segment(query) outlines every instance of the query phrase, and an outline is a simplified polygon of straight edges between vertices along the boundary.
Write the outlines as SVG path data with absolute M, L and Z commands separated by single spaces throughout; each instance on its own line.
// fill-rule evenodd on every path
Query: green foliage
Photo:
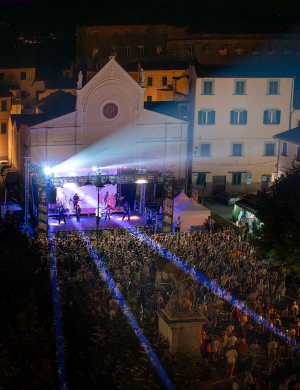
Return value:
M 266 256 L 272 251 L 274 260 L 283 265 L 292 268 L 300 268 L 300 247 L 299 243 L 300 231 L 300 164 L 294 162 L 290 170 L 286 171 L 286 176 L 278 179 L 271 188 L 269 192 L 258 192 L 257 215 L 258 219 L 263 223 L 261 227 L 257 232 L 255 241 L 262 253 Z
M 8 214 L 5 219 L 0 219 L 0 259 L 1 293 L 0 342 L 1 347 L 0 362 L 0 389 L 58 389 L 58 368 L 56 358 L 56 348 L 53 317 L 52 292 L 48 264 L 42 262 L 38 248 L 34 245 L 30 244 L 27 237 L 23 235 L 19 226 L 15 224 L 14 217 Z
M 237 221 L 238 217 L 240 212 L 237 210 L 236 210 L 232 212 L 232 219 L 234 222 Z
M 236 232 L 240 234 L 241 233 L 241 229 L 237 226 L 236 226 L 231 222 L 224 218 L 220 216 L 219 215 L 212 212 L 211 215 L 212 218 L 216 224 L 223 226 L 227 226 L 233 228 Z

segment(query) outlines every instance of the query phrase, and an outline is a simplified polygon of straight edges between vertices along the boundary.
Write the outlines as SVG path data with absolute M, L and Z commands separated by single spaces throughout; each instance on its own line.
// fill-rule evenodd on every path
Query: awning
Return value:
M 235 204 L 240 207 L 252 213 L 256 216 L 256 214 L 257 210 L 256 210 L 249 205 L 242 201 L 244 200 L 238 200 L 240 201 L 236 201 Z

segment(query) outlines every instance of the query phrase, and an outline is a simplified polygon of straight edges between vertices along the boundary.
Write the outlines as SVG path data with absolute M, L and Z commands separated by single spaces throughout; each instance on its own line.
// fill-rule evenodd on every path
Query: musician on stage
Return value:
M 125 216 L 128 215 L 128 222 L 130 219 L 131 210 L 129 205 L 127 201 L 125 201 L 124 204 L 124 214 L 122 220 L 124 220 Z
M 76 192 L 73 198 L 73 207 L 75 211 L 77 211 L 78 203 L 79 199 L 80 199 L 78 195 L 77 194 Z
M 108 217 L 108 222 L 110 222 L 110 217 L 111 209 L 110 205 L 107 205 L 106 209 L 105 220 L 105 222 Z
M 64 212 L 65 214 L 66 209 L 65 211 L 64 207 L 62 203 L 59 208 L 59 225 L 62 218 L 63 218 L 65 224 L 67 223 L 65 217 Z
M 80 218 L 81 208 L 79 204 L 77 207 L 76 214 L 77 222 L 80 222 Z
M 119 209 L 120 198 L 120 194 L 118 193 L 117 192 L 114 196 L 115 200 L 115 209 Z
M 107 191 L 104 197 L 104 201 L 105 207 L 107 207 L 109 203 L 109 192 Z

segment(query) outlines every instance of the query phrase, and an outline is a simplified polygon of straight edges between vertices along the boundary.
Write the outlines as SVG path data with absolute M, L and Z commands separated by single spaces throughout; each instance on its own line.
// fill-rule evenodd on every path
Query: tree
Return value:
M 300 164 L 294 161 L 290 169 L 287 171 L 285 176 L 278 179 L 271 188 L 269 192 L 258 192 L 257 215 L 258 219 L 263 223 L 260 229 L 257 231 L 255 241 L 259 247 L 263 255 L 268 255 L 281 264 L 291 268 L 300 268 L 300 247 L 299 243 L 300 231 Z

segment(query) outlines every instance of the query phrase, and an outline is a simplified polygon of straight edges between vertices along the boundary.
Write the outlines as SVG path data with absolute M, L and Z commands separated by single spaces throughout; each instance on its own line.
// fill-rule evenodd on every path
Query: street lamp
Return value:
M 88 177 L 86 183 L 83 185 L 88 186 L 93 184 L 90 179 L 89 175 L 92 173 L 96 174 L 94 176 L 96 179 L 95 185 L 97 188 L 97 203 L 96 224 L 96 235 L 97 251 L 98 253 L 99 233 L 100 216 L 99 209 L 99 195 L 100 195 L 99 191 L 107 185 L 108 185 L 112 184 L 110 180 L 109 179 L 109 173 L 106 171 L 98 171 L 100 172 L 94 171 L 92 171 L 88 173 Z M 102 177 L 106 178 L 105 183 L 102 182 Z

